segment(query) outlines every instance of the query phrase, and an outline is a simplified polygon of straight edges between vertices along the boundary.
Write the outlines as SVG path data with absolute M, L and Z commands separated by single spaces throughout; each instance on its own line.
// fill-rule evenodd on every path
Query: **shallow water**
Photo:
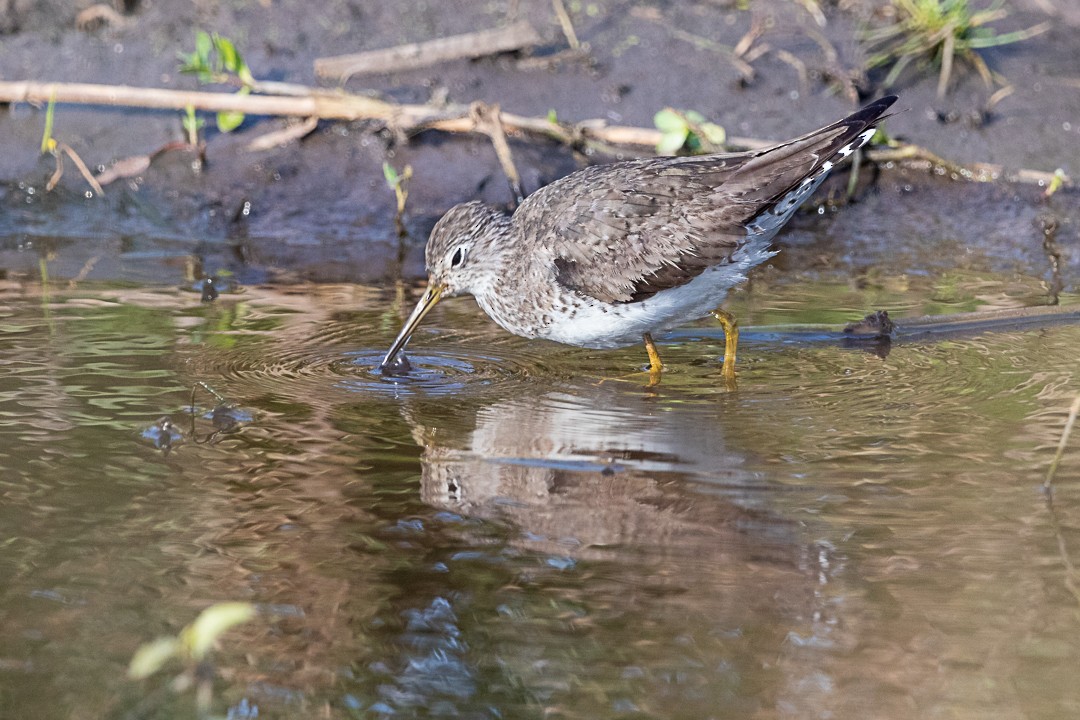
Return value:
M 645 388 L 642 350 L 588 351 L 520 340 L 495 329 L 469 299 L 448 301 L 431 314 L 409 347 L 414 374 L 388 380 L 374 369 L 412 302 L 411 294 L 354 286 L 248 287 L 203 305 L 197 293 L 152 287 L 7 285 L 0 296 L 0 578 L 0 718 L 192 717 L 192 693 L 172 693 L 169 672 L 142 683 L 125 679 L 127 664 L 138 645 L 181 628 L 211 603 L 243 599 L 260 605 L 259 618 L 227 634 L 215 656 L 214 710 L 231 718 L 273 717 L 1058 718 L 1079 713 L 1076 577 L 1069 554 L 1080 546 L 1080 452 L 1075 437 L 1062 459 L 1052 505 L 1040 489 L 1080 382 L 1075 373 L 1080 324 L 1065 322 L 900 339 L 890 347 L 842 344 L 833 329 L 883 307 L 897 317 L 1038 304 L 1039 282 L 986 274 L 880 277 L 857 286 L 817 277 L 774 278 L 764 273 L 728 304 L 745 326 L 734 392 L 720 381 L 721 332 L 707 323 L 678 331 L 660 345 L 670 370 L 658 388 Z

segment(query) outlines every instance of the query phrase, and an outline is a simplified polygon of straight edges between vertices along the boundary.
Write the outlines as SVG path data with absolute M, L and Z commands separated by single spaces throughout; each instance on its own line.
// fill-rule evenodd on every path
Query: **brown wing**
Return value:
M 795 140 L 755 152 L 688 157 L 652 158 L 583 169 L 536 191 L 519 208 L 512 219 L 522 233 L 550 250 L 556 279 L 563 286 L 606 302 L 635 302 L 688 282 L 709 267 L 728 261 L 734 251 L 748 240 L 746 225 L 763 212 L 792 201 L 791 193 L 803 180 L 831 167 L 850 152 L 847 146 L 864 132 L 896 99 L 890 96 L 867 106 L 847 118 Z

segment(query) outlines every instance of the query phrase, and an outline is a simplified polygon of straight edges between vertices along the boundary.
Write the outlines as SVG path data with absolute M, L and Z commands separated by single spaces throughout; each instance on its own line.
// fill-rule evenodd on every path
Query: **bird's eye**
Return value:
M 467 253 L 465 246 L 458 246 L 453 253 L 450 262 L 452 268 L 457 268 L 464 264 Z

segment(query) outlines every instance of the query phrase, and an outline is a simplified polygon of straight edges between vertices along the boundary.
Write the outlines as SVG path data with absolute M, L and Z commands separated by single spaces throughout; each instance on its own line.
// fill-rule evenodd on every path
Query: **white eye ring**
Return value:
M 453 253 L 450 260 L 450 264 L 451 268 L 457 268 L 464 264 L 467 256 L 467 248 L 464 246 L 458 246 Z

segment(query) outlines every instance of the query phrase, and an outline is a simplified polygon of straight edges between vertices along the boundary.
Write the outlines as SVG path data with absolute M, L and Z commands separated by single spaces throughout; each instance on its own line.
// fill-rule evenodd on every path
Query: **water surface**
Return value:
M 670 370 L 659 387 L 647 388 L 643 350 L 591 351 L 525 341 L 496 329 L 468 299 L 448 301 L 431 314 L 409 348 L 416 371 L 408 378 L 386 379 L 373 370 L 413 300 L 406 292 L 345 285 L 246 287 L 205 305 L 188 289 L 105 285 L 6 285 L 0 298 L 0 716 L 7 718 L 192 717 L 192 697 L 169 690 L 170 672 L 142 683 L 125 679 L 127 664 L 138 645 L 181 628 L 214 602 L 242 600 L 259 604 L 259 618 L 227 634 L 214 658 L 214 710 L 229 717 L 703 718 L 1058 718 L 1080 713 L 1078 606 L 1070 554 L 1080 543 L 1080 455 L 1075 440 L 1063 457 L 1052 504 L 1040 488 L 1075 395 L 1080 326 L 1067 322 L 896 341 L 890 348 L 839 343 L 829 329 L 883 307 L 897 317 L 1038 304 L 1040 283 L 1010 276 L 954 274 L 935 277 L 884 276 L 858 286 L 826 279 L 760 277 L 730 300 L 745 329 L 734 392 L 721 381 L 723 336 L 707 322 L 681 330 L 660 345 Z

